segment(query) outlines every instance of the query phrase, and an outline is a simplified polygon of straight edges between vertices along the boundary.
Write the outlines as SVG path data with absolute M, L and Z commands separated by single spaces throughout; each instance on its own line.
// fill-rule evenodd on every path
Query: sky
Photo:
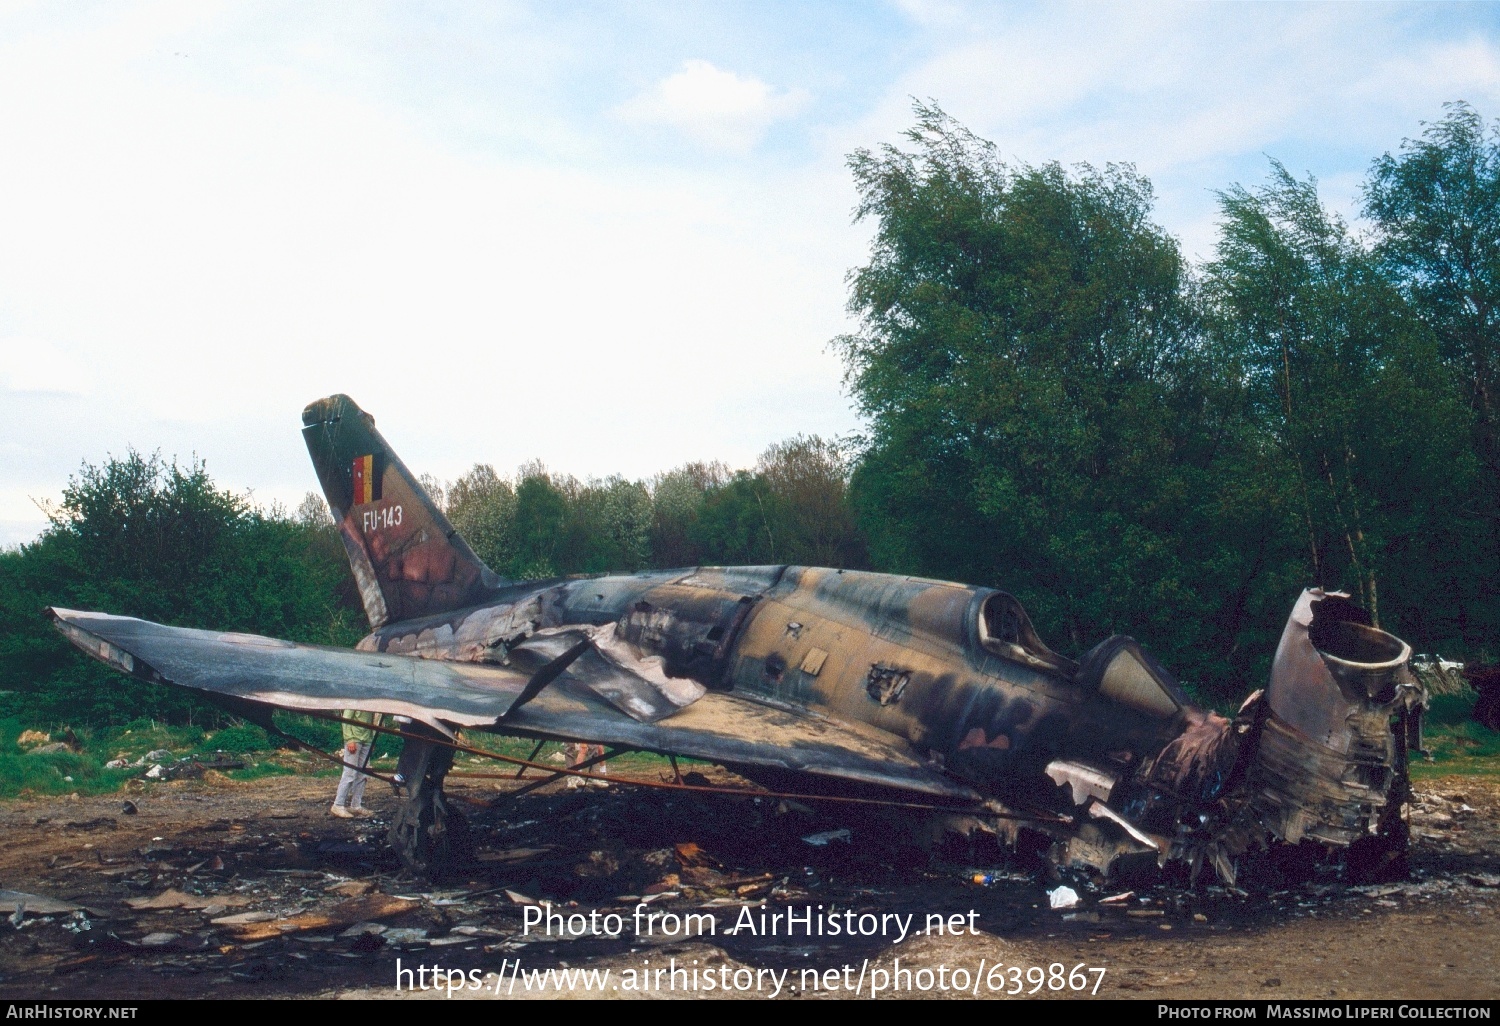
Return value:
M 1157 220 L 1195 261 L 1214 255 L 1218 189 L 1264 182 L 1270 157 L 1317 179 L 1326 202 L 1358 225 L 1361 182 L 1371 162 L 1443 115 L 1443 102 L 1465 99 L 1487 118 L 1500 117 L 1500 5 L 969 3 L 940 0 L 459 3 L 0 2 L 0 546 L 33 539 L 73 473 L 130 449 L 204 463 L 220 486 L 290 508 L 317 486 L 298 431 L 305 403 L 340 391 L 355 398 L 412 470 L 450 480 L 480 462 L 507 474 L 532 458 L 563 474 L 644 478 L 694 459 L 749 466 L 768 445 L 799 433 L 844 436 L 861 430 L 831 339 L 857 327 L 847 310 L 846 274 L 867 259 L 872 225 L 851 220 L 858 199 L 845 162 L 853 150 L 901 142 L 916 99 L 933 101 L 1016 163 L 1131 163 L 1155 184 Z

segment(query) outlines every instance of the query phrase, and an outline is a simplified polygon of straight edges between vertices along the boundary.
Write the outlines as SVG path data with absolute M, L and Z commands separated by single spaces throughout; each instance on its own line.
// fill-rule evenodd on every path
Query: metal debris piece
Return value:
M 212 925 L 237 926 L 271 921 L 277 918 L 273 913 L 262 911 L 253 911 L 210 919 Z
M 42 915 L 52 915 L 84 910 L 97 917 L 99 914 L 86 909 L 81 905 L 30 893 L 11 890 L 0 890 L 0 912 L 13 912 L 12 920 L 25 914 Z
M 190 894 L 176 889 L 169 888 L 156 896 L 127 899 L 125 903 L 130 907 L 138 911 L 173 909 L 203 910 L 218 904 L 221 908 L 242 906 L 250 903 L 252 899 L 243 895 L 203 896 Z
M 335 883 L 326 888 L 327 892 L 352 897 L 357 897 L 368 893 L 374 888 L 374 884 L 369 881 L 357 880 L 348 880 Z
M 848 843 L 852 841 L 852 831 L 847 828 L 843 828 L 816 833 L 801 838 L 805 843 L 815 846 L 825 846 L 834 841 L 838 841 Z
M 419 943 L 429 943 L 427 931 L 419 928 L 386 929 L 380 936 L 386 943 L 396 947 L 409 946 Z
M 243 941 L 262 940 L 284 935 L 321 930 L 341 930 L 356 923 L 392 918 L 420 906 L 415 901 L 384 895 L 370 895 L 345 901 L 327 910 L 308 912 L 283 919 L 240 924 L 233 928 L 237 939 Z
M 1072 888 L 1065 885 L 1058 887 L 1049 893 L 1049 907 L 1055 910 L 1073 908 L 1078 906 L 1082 903 L 1079 894 Z

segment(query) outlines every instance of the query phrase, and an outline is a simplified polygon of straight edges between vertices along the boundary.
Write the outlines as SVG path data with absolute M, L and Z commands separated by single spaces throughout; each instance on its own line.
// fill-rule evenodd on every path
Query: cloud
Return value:
M 774 122 L 796 115 L 811 97 L 802 89 L 777 90 L 761 80 L 717 68 L 707 60 L 685 60 L 680 70 L 620 107 L 617 112 L 625 119 L 636 123 L 665 125 L 679 130 L 706 147 L 738 153 L 746 153 L 756 145 Z
M 1155 183 L 1159 217 L 1194 256 L 1211 256 L 1217 240 L 1217 188 L 1264 180 L 1267 155 L 1283 160 L 1298 174 L 1311 172 L 1331 188 L 1328 197 L 1346 216 L 1356 211 L 1357 181 L 1373 158 L 1419 132 L 1421 121 L 1440 118 L 1444 100 L 1467 98 L 1486 114 L 1500 108 L 1500 20 L 1493 7 L 1329 5 L 1199 5 L 1195 4 L 965 5 L 909 0 L 903 6 L 926 45 L 862 117 L 838 128 L 845 147 L 895 140 L 911 120 L 910 97 L 931 98 L 976 133 L 995 142 L 1005 159 L 1029 162 L 1131 162 Z
M 30 392 L 63 395 L 85 395 L 93 391 L 95 380 L 89 361 L 53 342 L 20 335 L 7 335 L 0 331 L 0 349 L 10 356 L 0 368 L 0 391 Z
M 298 411 L 312 397 L 346 391 L 373 413 L 413 467 L 450 478 L 480 460 L 507 470 L 534 456 L 567 473 L 646 476 L 690 459 L 722 459 L 745 466 L 768 444 L 798 431 L 831 435 L 855 426 L 827 340 L 844 329 L 842 273 L 857 257 L 842 173 L 825 182 L 736 160 L 714 170 L 546 159 L 453 143 L 418 115 L 427 108 L 390 103 L 378 90 L 326 81 L 318 64 L 299 63 L 226 27 L 185 40 L 173 25 L 125 46 L 117 24 L 43 30 L 20 43 L 0 42 L 0 484 L 0 545 L 39 525 L 30 496 L 54 497 L 79 462 L 135 449 L 204 458 L 220 485 L 293 506 L 314 483 L 300 441 Z M 710 91 L 699 112 L 716 112 L 750 140 L 786 108 L 789 94 L 730 74 L 745 90 Z

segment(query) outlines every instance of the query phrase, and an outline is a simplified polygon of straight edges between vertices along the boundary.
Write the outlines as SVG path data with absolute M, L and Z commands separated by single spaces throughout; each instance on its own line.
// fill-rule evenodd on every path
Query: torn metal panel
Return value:
M 1044 769 L 1047 776 L 1060 786 L 1066 785 L 1070 788 L 1072 800 L 1077 805 L 1084 805 L 1092 798 L 1106 803 L 1118 781 L 1116 777 L 1092 767 L 1076 762 L 1060 760 L 1054 760 Z

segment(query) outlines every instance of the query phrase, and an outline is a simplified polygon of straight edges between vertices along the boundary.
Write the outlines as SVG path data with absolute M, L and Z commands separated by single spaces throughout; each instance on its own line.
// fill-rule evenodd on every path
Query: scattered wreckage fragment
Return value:
M 137 678 L 191 688 L 263 724 L 276 707 L 335 717 L 345 708 L 378 711 L 411 719 L 403 768 L 411 795 L 392 826 L 390 839 L 408 867 L 437 873 L 462 850 L 463 822 L 442 796 L 459 728 L 689 756 L 717 762 L 773 790 L 926 803 L 1019 840 L 1042 837 L 1055 861 L 1108 871 L 1123 855 L 1209 868 L 1232 883 L 1241 857 L 1275 843 L 1309 842 L 1390 857 L 1405 845 L 1398 809 L 1407 796 L 1406 751 L 1419 745 L 1424 692 L 1407 668 L 1410 647 L 1380 630 L 1344 596 L 1311 590 L 1299 599 L 1280 642 L 1269 688 L 1252 696 L 1232 720 L 1194 705 L 1169 673 L 1131 637 L 1109 637 L 1076 662 L 1049 650 L 1014 597 L 994 589 L 892 575 L 797 566 L 713 567 L 527 582 L 503 581 L 474 554 L 352 400 L 335 395 L 304 410 L 304 436 L 353 569 L 373 631 L 352 652 L 233 633 L 188 630 L 98 613 L 52 609 L 57 626 L 82 650 Z

